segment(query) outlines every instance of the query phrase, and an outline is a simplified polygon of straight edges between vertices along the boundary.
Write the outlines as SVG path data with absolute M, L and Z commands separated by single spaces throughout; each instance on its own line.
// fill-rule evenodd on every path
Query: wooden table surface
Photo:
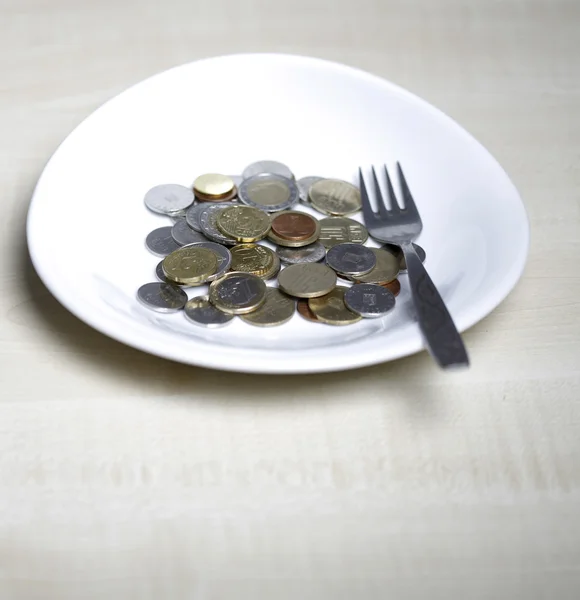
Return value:
M 372 599 L 578 599 L 580 588 L 580 4 L 575 0 L 245 0 L 84 0 L 3 0 L 0 4 L 0 208 L 0 599 L 9 600 Z M 123 346 L 93 331 L 62 308 L 42 286 L 28 259 L 24 226 L 31 193 L 42 168 L 61 140 L 101 103 L 149 75 L 197 58 L 244 51 L 290 52 L 337 60 L 377 73 L 417 93 L 452 116 L 492 151 L 513 179 L 526 204 L 532 227 L 532 246 L 524 277 L 506 302 L 465 336 L 474 364 L 469 372 L 453 375 L 438 373 L 427 354 L 355 372 L 303 377 L 261 377 L 219 373 L 171 363 Z

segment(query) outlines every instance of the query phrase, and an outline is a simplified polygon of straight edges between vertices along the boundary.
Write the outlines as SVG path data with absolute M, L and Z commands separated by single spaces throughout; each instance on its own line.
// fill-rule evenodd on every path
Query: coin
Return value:
M 316 233 L 317 227 L 317 220 L 310 215 L 296 211 L 288 211 L 275 216 L 272 221 L 272 230 L 275 235 L 288 240 L 293 240 L 303 241 L 310 238 Z
M 346 291 L 344 295 L 344 302 L 347 308 L 353 312 L 365 318 L 376 318 L 384 315 L 391 311 L 395 306 L 395 296 L 387 289 L 378 285 L 372 284 L 355 284 Z
M 333 270 L 326 266 L 318 263 L 301 263 L 288 266 L 279 273 L 278 282 L 281 289 L 290 295 L 301 298 L 311 298 L 324 295 L 330 292 L 336 284 L 336 275 Z
M 268 240 L 279 246 L 285 247 L 296 248 L 311 245 L 317 241 L 320 233 L 320 225 L 318 221 L 314 218 L 315 228 L 315 233 L 311 237 L 300 240 L 291 240 L 277 235 L 271 229 L 268 235 Z
M 165 226 L 156 229 L 149 233 L 146 238 L 146 246 L 150 252 L 157 256 L 164 257 L 168 255 L 172 252 L 180 248 L 180 247 L 175 241 L 172 236 L 172 226 Z
M 383 282 L 376 284 L 388 289 L 388 290 L 392 292 L 395 297 L 398 296 L 401 290 L 401 285 L 398 279 L 388 282 Z
M 279 258 L 276 254 L 273 254 L 273 261 L 272 265 L 268 271 L 260 276 L 263 280 L 268 280 L 273 278 L 280 272 L 281 266 L 281 262 Z
M 185 216 L 187 224 L 193 229 L 201 233 L 202 231 L 200 223 L 200 214 L 210 205 L 204 204 L 197 204 L 197 205 L 190 207 L 186 212 Z
M 325 179 L 312 185 L 310 189 L 310 195 L 311 205 L 318 210 L 323 213 L 335 216 L 342 216 L 354 213 L 360 210 L 362 206 L 360 192 L 355 186 L 345 181 L 334 179 Z
M 138 300 L 146 307 L 156 311 L 165 313 L 176 312 L 183 308 L 187 300 L 187 294 L 179 288 L 171 284 L 160 282 L 153 282 L 142 285 L 138 290 L 137 295 Z
M 188 208 L 194 201 L 194 196 L 192 191 L 188 188 L 184 186 L 176 184 L 162 184 L 152 188 L 145 194 L 144 201 L 146 206 L 154 212 L 171 216 L 178 212 Z
M 208 296 L 199 296 L 191 299 L 185 304 L 184 311 L 185 317 L 190 321 L 196 324 L 209 328 L 217 328 L 228 324 L 233 320 L 234 315 L 225 313 L 211 304 Z
M 244 204 L 270 212 L 277 212 L 289 209 L 298 201 L 299 195 L 299 190 L 295 182 L 288 178 L 275 174 L 262 174 L 255 175 L 243 181 L 238 190 L 238 199 Z
M 400 262 L 400 273 L 407 273 L 407 267 L 405 257 L 403 252 L 400 246 L 393 244 L 386 244 L 382 247 L 388 252 L 399 258 Z M 413 246 L 422 263 L 426 258 L 426 252 L 422 247 L 417 244 L 413 243 Z
M 302 247 L 298 248 L 277 247 L 276 252 L 283 263 L 287 264 L 312 263 L 321 261 L 326 255 L 326 251 L 323 245 L 318 242 Z
M 319 322 L 316 316 L 310 309 L 308 303 L 308 299 L 298 299 L 297 304 L 297 312 L 305 319 L 312 322 Z
M 282 325 L 291 319 L 295 311 L 295 300 L 289 297 L 277 288 L 267 288 L 266 293 L 266 300 L 257 310 L 245 315 L 241 315 L 241 319 L 246 322 L 256 326 L 268 327 Z
M 186 284 L 179 284 L 179 283 L 168 280 L 163 271 L 162 264 L 163 266 L 163 260 L 157 264 L 155 271 L 157 277 L 160 281 L 165 283 L 169 283 L 173 285 L 174 285 L 182 286 Z
M 225 235 L 234 239 L 238 242 L 254 242 L 263 239 L 270 230 L 271 220 L 268 214 L 261 210 L 253 207 L 236 205 L 226 208 L 219 213 L 217 220 L 217 228 Z
M 309 194 L 311 186 L 315 183 L 324 179 L 324 178 L 316 176 L 307 176 L 309 177 L 304 177 L 298 180 L 297 183 L 300 193 L 299 198 L 301 202 L 305 204 L 309 204 L 310 202 Z
M 255 244 L 240 244 L 233 247 L 231 250 L 232 259 L 231 266 L 232 271 L 250 273 L 259 276 L 265 275 L 272 267 L 274 263 L 274 252 L 267 247 Z
M 326 264 L 336 271 L 347 275 L 358 276 L 363 275 L 371 271 L 376 265 L 377 259 L 371 249 L 359 244 L 347 243 L 343 243 L 332 247 L 327 253 L 326 258 Z
M 195 193 L 195 198 L 201 203 L 215 202 L 220 203 L 224 203 L 229 202 L 235 199 L 237 195 L 237 187 L 234 187 L 231 192 L 225 195 L 220 196 L 216 196 L 203 194 L 196 190 Z
M 382 283 L 391 281 L 395 279 L 399 273 L 399 266 L 400 262 L 397 257 L 381 248 L 370 248 L 371 252 L 376 256 L 376 265 L 369 273 L 353 277 L 357 283 Z
M 242 176 L 245 180 L 253 176 L 261 174 L 277 174 L 289 179 L 294 179 L 294 176 L 291 170 L 285 165 L 279 162 L 267 160 L 265 161 L 260 161 L 250 164 L 242 171 Z
M 344 295 L 348 288 L 341 286 L 337 286 L 329 293 L 323 296 L 309 299 L 308 303 L 311 310 L 316 316 L 318 320 L 331 325 L 346 325 L 358 322 L 362 317 L 354 313 L 346 307 L 344 300 Z
M 169 280 L 184 284 L 193 285 L 200 284 L 207 281 L 208 277 L 216 272 L 218 264 L 218 260 L 216 255 L 213 251 L 206 248 L 191 246 L 187 246 L 179 249 L 173 252 L 163 260 L 163 272 Z
M 213 281 L 223 276 L 229 270 L 232 260 L 232 256 L 230 250 L 221 244 L 209 241 L 204 241 L 192 244 L 187 247 L 199 247 L 208 249 L 214 252 L 218 261 L 218 264 L 216 272 L 208 277 L 206 281 L 209 282 Z
M 202 234 L 192 229 L 183 217 L 182 219 L 177 220 L 172 229 L 171 234 L 174 240 L 181 246 L 203 241 L 207 241 L 207 238 Z
M 219 213 L 227 208 L 229 208 L 219 204 L 208 204 L 206 208 L 199 214 L 199 221 L 202 231 L 210 240 L 227 245 L 235 245 L 235 240 L 223 234 L 217 227 L 217 220 Z
M 235 186 L 234 181 L 226 175 L 211 173 L 207 173 L 196 178 L 193 184 L 194 192 L 204 196 L 217 197 L 222 197 L 227 196 L 234 190 Z
M 319 241 L 328 249 L 340 243 L 348 242 L 353 243 L 364 244 L 368 238 L 368 232 L 365 226 L 357 221 L 346 217 L 327 217 L 319 221 L 320 229 Z
M 267 287 L 263 280 L 256 276 L 248 273 L 230 272 L 222 278 L 211 283 L 209 297 L 212 304 L 221 310 L 229 314 L 245 314 L 257 309 L 265 302 Z

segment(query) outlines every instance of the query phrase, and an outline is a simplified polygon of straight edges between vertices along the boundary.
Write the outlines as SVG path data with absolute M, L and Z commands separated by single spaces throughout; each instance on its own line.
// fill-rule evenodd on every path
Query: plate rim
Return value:
M 464 127 L 440 109 L 412 92 L 383 77 L 343 63 L 297 54 L 260 52 L 254 53 L 237 53 L 214 56 L 184 63 L 156 73 L 122 90 L 93 110 L 74 127 L 58 145 L 45 164 L 34 188 L 26 219 L 26 234 L 30 259 L 38 275 L 51 294 L 72 314 L 99 332 L 115 340 L 144 352 L 180 363 L 223 371 L 260 374 L 300 374 L 333 372 L 370 366 L 408 356 L 424 350 L 425 346 L 417 329 L 418 335 L 397 344 L 396 350 L 372 357 L 366 353 L 341 355 L 340 360 L 326 361 L 322 364 L 309 361 L 297 364 L 288 359 L 284 365 L 281 360 L 273 364 L 267 362 L 258 364 L 245 360 L 242 365 L 212 359 L 212 353 L 201 352 L 192 358 L 166 348 L 161 352 L 156 344 L 148 345 L 144 340 L 128 335 L 116 328 L 108 318 L 101 318 L 91 310 L 84 311 L 81 305 L 69 301 L 66 294 L 62 294 L 45 267 L 41 252 L 37 249 L 34 236 L 35 222 L 35 206 L 38 202 L 45 174 L 66 143 L 86 121 L 119 97 L 155 78 L 199 63 L 235 60 L 282 60 L 319 65 L 377 83 L 403 96 L 444 120 L 471 143 L 475 143 L 504 175 L 517 202 L 512 203 L 520 209 L 524 237 L 509 272 L 505 277 L 500 287 L 495 287 L 494 292 L 478 310 L 471 309 L 454 319 L 460 332 L 465 331 L 492 313 L 507 297 L 520 281 L 526 266 L 530 245 L 530 220 L 521 196 L 512 180 L 492 153 Z M 192 344 L 216 348 L 216 344 L 199 339 L 192 340 Z M 260 349 L 261 354 L 268 349 Z

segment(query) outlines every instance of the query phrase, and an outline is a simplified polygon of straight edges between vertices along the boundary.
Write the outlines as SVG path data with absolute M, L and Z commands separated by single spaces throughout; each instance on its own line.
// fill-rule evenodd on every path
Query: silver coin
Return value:
M 346 291 L 344 297 L 344 301 L 347 307 L 353 312 L 365 318 L 376 318 L 384 315 L 391 311 L 394 307 L 396 302 L 395 297 L 389 290 L 381 286 L 373 284 L 355 284 Z
M 198 325 L 209 328 L 217 328 L 226 325 L 232 321 L 235 316 L 223 312 L 211 304 L 208 296 L 193 297 L 185 304 L 184 311 L 185 317 L 190 321 Z
M 239 187 L 243 181 L 243 179 L 244 179 L 242 175 L 230 175 L 229 177 L 233 180 L 236 187 Z
M 306 246 L 295 248 L 277 246 L 276 252 L 281 261 L 285 264 L 312 263 L 321 261 L 326 255 L 326 249 L 321 243 L 317 242 Z
M 376 255 L 368 248 L 359 244 L 351 243 L 343 243 L 334 246 L 329 250 L 326 256 L 326 264 L 337 272 L 348 275 L 363 275 L 371 271 L 376 265 Z
M 154 212 L 172 216 L 179 212 L 185 210 L 194 203 L 194 195 L 192 190 L 184 186 L 176 184 L 163 184 L 151 188 L 146 194 L 144 198 L 145 205 Z
M 207 241 L 207 238 L 202 234 L 192 229 L 187 223 L 185 219 L 179 219 L 174 225 L 172 229 L 172 238 L 181 246 L 192 244 L 198 242 Z
M 181 287 L 188 287 L 184 284 L 180 284 L 176 282 L 170 281 L 168 280 L 163 271 L 162 264 L 163 266 L 163 260 L 157 264 L 155 271 L 157 278 L 162 282 Z
M 217 219 L 221 211 L 228 207 L 228 205 L 221 204 L 209 204 L 200 214 L 199 221 L 202 231 L 206 237 L 215 242 L 227 245 L 235 245 L 236 241 L 233 239 L 228 237 L 221 233 L 217 226 Z
M 282 163 L 275 161 L 265 160 L 267 161 L 260 161 L 250 164 L 243 170 L 242 175 L 243 179 L 247 179 L 253 176 L 261 174 L 277 174 L 289 179 L 294 179 L 294 176 L 291 170 L 287 166 Z
M 407 273 L 407 267 L 405 257 L 401 248 L 401 247 L 395 244 L 386 244 L 382 247 L 392 254 L 400 259 L 400 273 Z M 426 251 L 419 245 L 413 242 L 413 246 L 421 262 L 424 262 L 426 258 Z
M 150 252 L 159 257 L 164 257 L 168 255 L 172 252 L 180 248 L 180 246 L 172 237 L 172 226 L 166 226 L 155 229 L 146 236 L 146 246 Z
M 187 294 L 178 287 L 171 284 L 160 282 L 153 282 L 142 285 L 137 292 L 137 299 L 146 307 L 156 311 L 165 313 L 176 312 L 182 309 L 185 305 L 187 301 Z
M 296 204 L 299 198 L 299 189 L 297 185 L 293 180 L 278 174 L 258 174 L 244 180 L 238 189 L 238 198 L 240 202 L 249 206 L 255 207 L 267 212 L 277 212 L 289 209 Z
M 201 233 L 202 231 L 199 219 L 201 214 L 209 205 L 208 203 L 200 203 L 190 207 L 186 212 L 185 216 L 187 224 L 194 230 Z
M 229 270 L 231 264 L 232 258 L 230 250 L 221 244 L 209 241 L 192 243 L 187 246 L 202 247 L 212 250 L 216 254 L 218 261 L 218 266 L 215 274 L 208 277 L 206 281 L 210 282 L 220 278 Z
M 325 178 L 314 176 L 308 176 L 300 179 L 296 182 L 298 186 L 300 194 L 300 201 L 305 204 L 310 204 L 309 193 L 311 186 L 315 183 Z

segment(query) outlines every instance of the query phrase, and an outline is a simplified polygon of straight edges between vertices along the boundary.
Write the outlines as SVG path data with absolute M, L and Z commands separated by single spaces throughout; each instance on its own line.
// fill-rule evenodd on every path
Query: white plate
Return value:
M 143 196 L 150 187 L 163 183 L 189 184 L 203 172 L 240 173 L 247 164 L 260 159 L 278 160 L 290 166 L 297 177 L 318 175 L 355 181 L 357 167 L 401 161 L 424 222 L 424 231 L 419 241 L 428 253 L 426 264 L 460 330 L 465 330 L 488 314 L 506 297 L 521 275 L 528 251 L 529 229 L 523 204 L 508 176 L 484 148 L 452 120 L 419 98 L 384 80 L 352 68 L 315 59 L 282 55 L 234 55 L 191 63 L 154 76 L 114 98 L 88 117 L 60 146 L 47 165 L 37 185 L 28 216 L 28 241 L 33 264 L 47 287 L 72 313 L 103 333 L 136 348 L 174 360 L 213 368 L 260 373 L 299 373 L 341 370 L 387 361 L 419 351 L 423 346 L 417 325 L 412 321 L 406 276 L 401 277 L 403 289 L 393 315 L 340 328 L 306 322 L 298 315 L 281 327 L 266 329 L 253 327 L 237 319 L 222 330 L 206 330 L 189 323 L 182 314 L 160 315 L 139 305 L 135 291 L 146 281 L 155 281 L 154 270 L 158 260 L 143 247 L 147 232 L 169 221 L 144 209 Z

